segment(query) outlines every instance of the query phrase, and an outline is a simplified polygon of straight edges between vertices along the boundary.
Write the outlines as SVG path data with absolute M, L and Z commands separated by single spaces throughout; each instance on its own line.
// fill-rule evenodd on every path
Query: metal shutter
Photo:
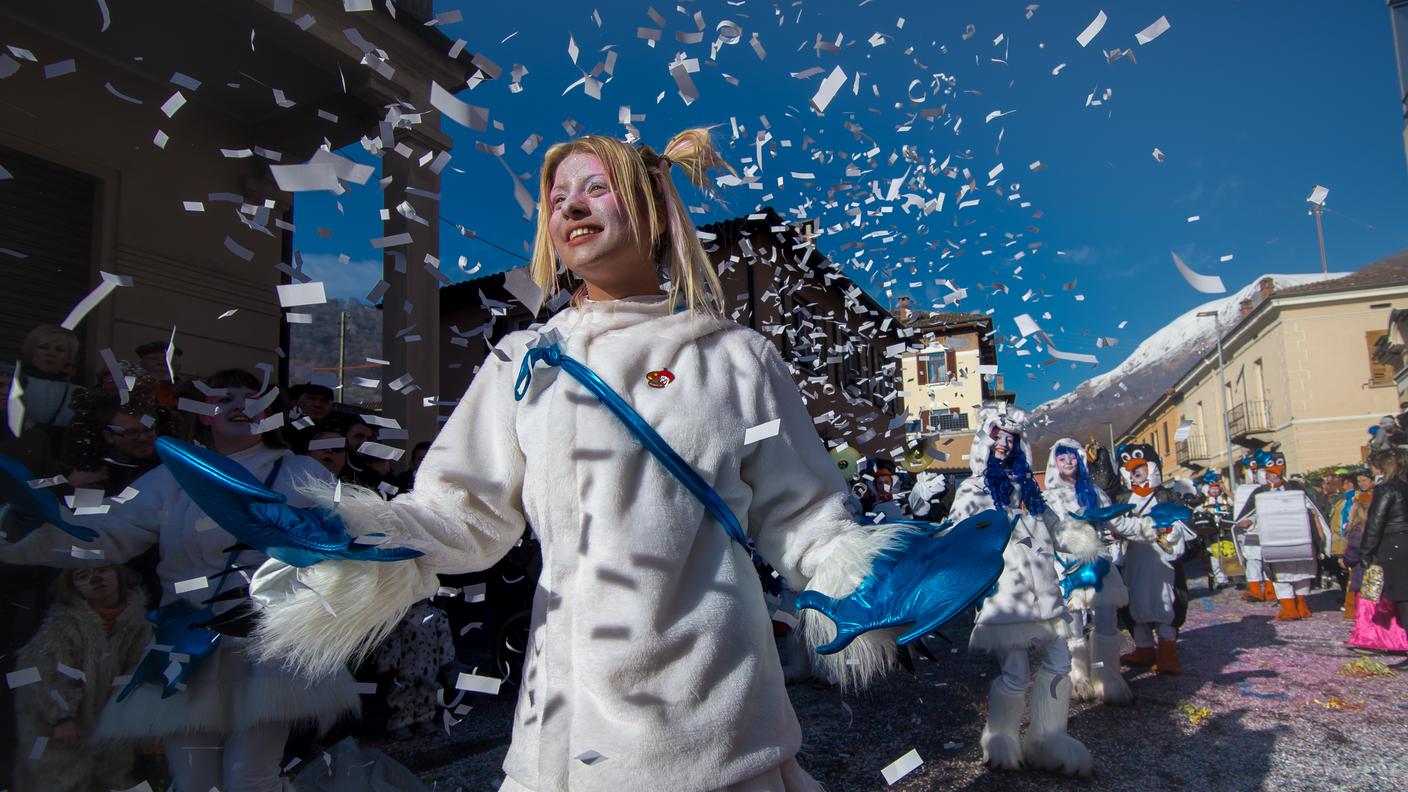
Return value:
M 13 177 L 0 180 L 0 247 L 27 256 L 23 259 L 0 250 L 0 283 L 4 284 L 3 308 L 0 312 L 0 361 L 14 364 L 24 338 L 36 325 L 61 323 L 72 308 L 90 289 L 93 225 L 98 181 L 91 177 L 0 146 L 0 163 Z

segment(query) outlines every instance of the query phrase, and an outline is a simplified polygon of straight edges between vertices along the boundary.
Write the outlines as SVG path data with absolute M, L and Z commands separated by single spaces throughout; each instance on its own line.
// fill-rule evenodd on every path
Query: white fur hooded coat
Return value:
M 437 591 L 436 574 L 487 569 L 531 526 L 543 546 L 543 569 L 533 607 L 530 642 L 505 769 L 505 789 L 697 792 L 745 784 L 750 791 L 811 789 L 794 758 L 802 737 L 785 689 L 767 608 L 749 555 L 702 506 L 582 385 L 561 369 L 538 365 L 522 402 L 513 397 L 522 359 L 541 334 L 523 330 L 504 339 L 476 376 L 421 465 L 414 491 L 389 503 L 354 488 L 344 490 L 338 512 L 353 532 L 387 531 L 393 544 L 420 549 L 424 557 L 394 564 L 331 560 L 301 571 L 270 561 L 256 576 L 256 597 L 266 603 L 262 632 L 265 651 L 320 672 L 336 666 L 390 628 L 410 604 Z M 627 299 L 568 308 L 551 319 L 542 332 L 616 390 L 719 493 L 764 557 L 798 591 L 810 587 L 835 596 L 850 592 L 894 529 L 872 531 L 858 526 L 844 508 L 845 485 L 819 440 L 787 366 L 765 337 L 731 322 L 672 310 L 663 300 Z M 869 634 L 834 659 L 840 672 L 864 677 L 889 662 L 894 638 Z M 744 445 L 747 428 L 779 420 L 778 435 Z M 807 618 L 811 637 L 832 633 L 829 621 Z M 652 388 L 646 374 L 668 369 L 674 380 Z
M 1066 557 L 1079 556 L 1087 561 L 1098 548 L 1098 540 L 1090 526 L 1074 521 L 1065 522 L 1049 507 L 1040 517 L 1023 510 L 1016 490 L 1009 504 L 996 504 L 985 483 L 984 473 L 993 445 L 992 431 L 998 427 L 1020 432 L 1019 446 L 1030 462 L 1032 451 L 1025 434 L 1025 414 L 1019 410 L 986 408 L 980 412 L 979 424 L 969 458 L 972 475 L 963 481 L 956 492 L 949 518 L 960 520 L 994 507 L 1005 508 L 1015 526 L 1003 555 L 1005 565 L 993 593 L 981 602 L 970 638 L 969 650 L 997 654 L 1026 648 L 1066 636 L 1070 620 L 1060 588 L 1055 551 L 1059 548 Z
M 1067 599 L 1072 608 L 1125 607 L 1129 602 L 1129 593 L 1118 567 L 1122 539 L 1142 539 L 1152 542 L 1152 529 L 1146 526 L 1143 520 L 1125 515 L 1105 523 L 1103 527 L 1108 533 L 1101 539 L 1099 554 L 1111 562 L 1111 568 L 1103 579 L 1100 591 L 1084 588 L 1075 590 Z M 1056 458 L 1059 450 L 1072 448 L 1084 459 L 1084 448 L 1074 439 L 1064 438 L 1055 442 L 1050 451 L 1045 476 L 1046 489 L 1043 494 L 1047 504 L 1063 521 L 1073 512 L 1084 512 L 1078 501 L 1075 487 L 1063 481 L 1056 466 Z M 1093 486 L 1099 505 L 1108 506 L 1111 502 L 1107 494 L 1098 487 Z

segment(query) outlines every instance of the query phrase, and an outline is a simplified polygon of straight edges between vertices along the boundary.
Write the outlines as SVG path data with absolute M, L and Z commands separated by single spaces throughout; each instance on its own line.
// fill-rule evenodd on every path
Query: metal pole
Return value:
M 1112 460 L 1116 459 L 1116 448 L 1113 430 L 1113 422 L 1106 422 L 1109 433 L 1110 447 L 1110 451 Z
M 347 312 L 344 310 L 340 312 L 338 380 L 339 386 L 337 400 L 345 402 L 347 397 L 344 389 L 345 385 L 345 335 Z
M 1217 348 L 1219 379 L 1219 390 L 1224 428 L 1225 450 L 1227 461 L 1230 486 L 1229 490 L 1235 492 L 1237 485 L 1237 479 L 1232 456 L 1232 445 L 1225 384 L 1225 368 L 1220 326 L 1220 313 L 1213 312 L 1217 342 Z
M 1319 251 L 1322 264 L 1322 273 L 1327 276 L 1328 274 L 1321 217 L 1323 210 L 1323 206 L 1319 204 L 1312 204 L 1312 212 L 1315 218 L 1319 247 Z

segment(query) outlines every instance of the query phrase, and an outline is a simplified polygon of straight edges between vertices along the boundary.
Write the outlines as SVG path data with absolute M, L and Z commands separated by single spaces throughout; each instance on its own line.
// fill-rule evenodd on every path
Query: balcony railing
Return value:
M 1250 401 L 1233 407 L 1228 414 L 1230 433 L 1234 439 L 1252 434 L 1271 431 L 1272 427 L 1269 401 Z
M 1176 443 L 1176 451 L 1177 459 L 1181 461 L 1192 462 L 1207 460 L 1211 458 L 1207 445 L 1206 438 L 1200 434 L 1190 434 L 1187 439 Z

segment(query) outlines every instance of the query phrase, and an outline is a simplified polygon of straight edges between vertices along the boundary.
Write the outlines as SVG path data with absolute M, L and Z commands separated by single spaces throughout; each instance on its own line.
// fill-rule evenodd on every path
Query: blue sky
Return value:
M 865 192 L 830 191 L 843 181 L 884 196 L 911 163 L 888 159 L 909 145 L 924 162 L 970 168 L 979 204 L 958 208 L 960 182 L 933 172 L 898 189 L 928 199 L 947 194 L 941 212 L 902 211 L 903 200 L 863 204 L 864 224 L 821 237 L 818 245 L 884 304 L 885 283 L 927 305 L 950 291 L 937 278 L 968 290 L 962 311 L 995 311 L 999 329 L 1015 336 L 1017 313 L 1036 317 L 1062 350 L 1097 354 L 1100 365 L 1041 364 L 1047 356 L 1002 354 L 999 363 L 1023 405 L 1033 406 L 1118 363 L 1140 340 L 1183 311 L 1208 299 L 1181 280 L 1168 255 L 1174 250 L 1197 272 L 1220 275 L 1232 290 L 1266 272 L 1318 272 L 1319 256 L 1305 197 L 1316 183 L 1331 189 L 1324 221 L 1330 270 L 1351 270 L 1408 246 L 1408 180 L 1396 64 L 1387 8 L 1381 0 L 1040 2 L 1027 20 L 1027 1 L 770 3 L 720 0 L 654 5 L 666 23 L 657 47 L 636 36 L 638 28 L 660 28 L 647 13 L 649 3 L 611 1 L 542 13 L 517 11 L 527 5 L 435 3 L 439 13 L 461 7 L 464 21 L 443 28 L 504 68 L 503 77 L 459 94 L 505 127 L 476 133 L 445 120 L 456 146 L 442 185 L 442 214 L 510 250 L 523 251 L 534 227 L 523 219 L 504 168 L 474 144 L 506 145 L 508 163 L 533 191 L 542 148 L 528 156 L 519 145 L 535 132 L 548 144 L 565 139 L 569 117 L 586 132 L 623 136 L 618 108 L 629 104 L 644 142 L 659 148 L 681 127 L 713 124 L 730 162 L 743 167 L 766 115 L 777 154 L 762 158 L 763 190 L 731 188 L 696 223 L 747 213 L 762 203 L 819 217 L 825 227 L 852 220 L 846 209 Z M 367 240 L 379 235 L 381 197 L 374 180 L 335 201 L 329 194 L 299 194 L 296 242 L 309 272 L 326 281 L 332 296 L 363 296 L 379 278 L 380 261 Z M 442 226 L 442 268 L 458 280 L 458 257 L 488 273 L 522 262 Z M 704 62 L 725 18 L 741 27 L 743 37 L 691 76 L 701 97 L 686 107 L 667 69 L 677 52 Z M 616 45 L 614 76 L 596 100 L 568 86 L 601 60 L 607 45 Z M 822 80 L 839 65 L 847 81 L 821 116 L 808 107 Z M 1102 8 L 1109 21 L 1086 49 L 1075 38 Z M 1166 15 L 1172 28 L 1145 46 L 1134 34 Z M 694 12 L 705 19 L 702 43 L 680 44 L 674 34 L 695 32 Z M 519 93 L 508 90 L 514 64 L 528 67 Z M 830 44 L 842 36 L 839 51 L 817 50 L 817 35 Z M 767 53 L 761 61 L 748 42 L 755 32 Z M 1114 349 L 1096 349 L 1099 336 L 1119 338 Z M 1101 51 L 1132 49 L 1137 63 Z M 567 53 L 570 34 L 580 51 L 575 67 Z M 731 141 L 731 117 L 747 131 Z M 1001 162 L 1003 170 L 990 187 L 988 173 Z M 941 109 L 933 122 L 913 114 Z M 849 159 L 874 147 L 875 159 Z M 848 161 L 863 172 L 847 179 Z M 349 155 L 375 163 L 358 148 Z

